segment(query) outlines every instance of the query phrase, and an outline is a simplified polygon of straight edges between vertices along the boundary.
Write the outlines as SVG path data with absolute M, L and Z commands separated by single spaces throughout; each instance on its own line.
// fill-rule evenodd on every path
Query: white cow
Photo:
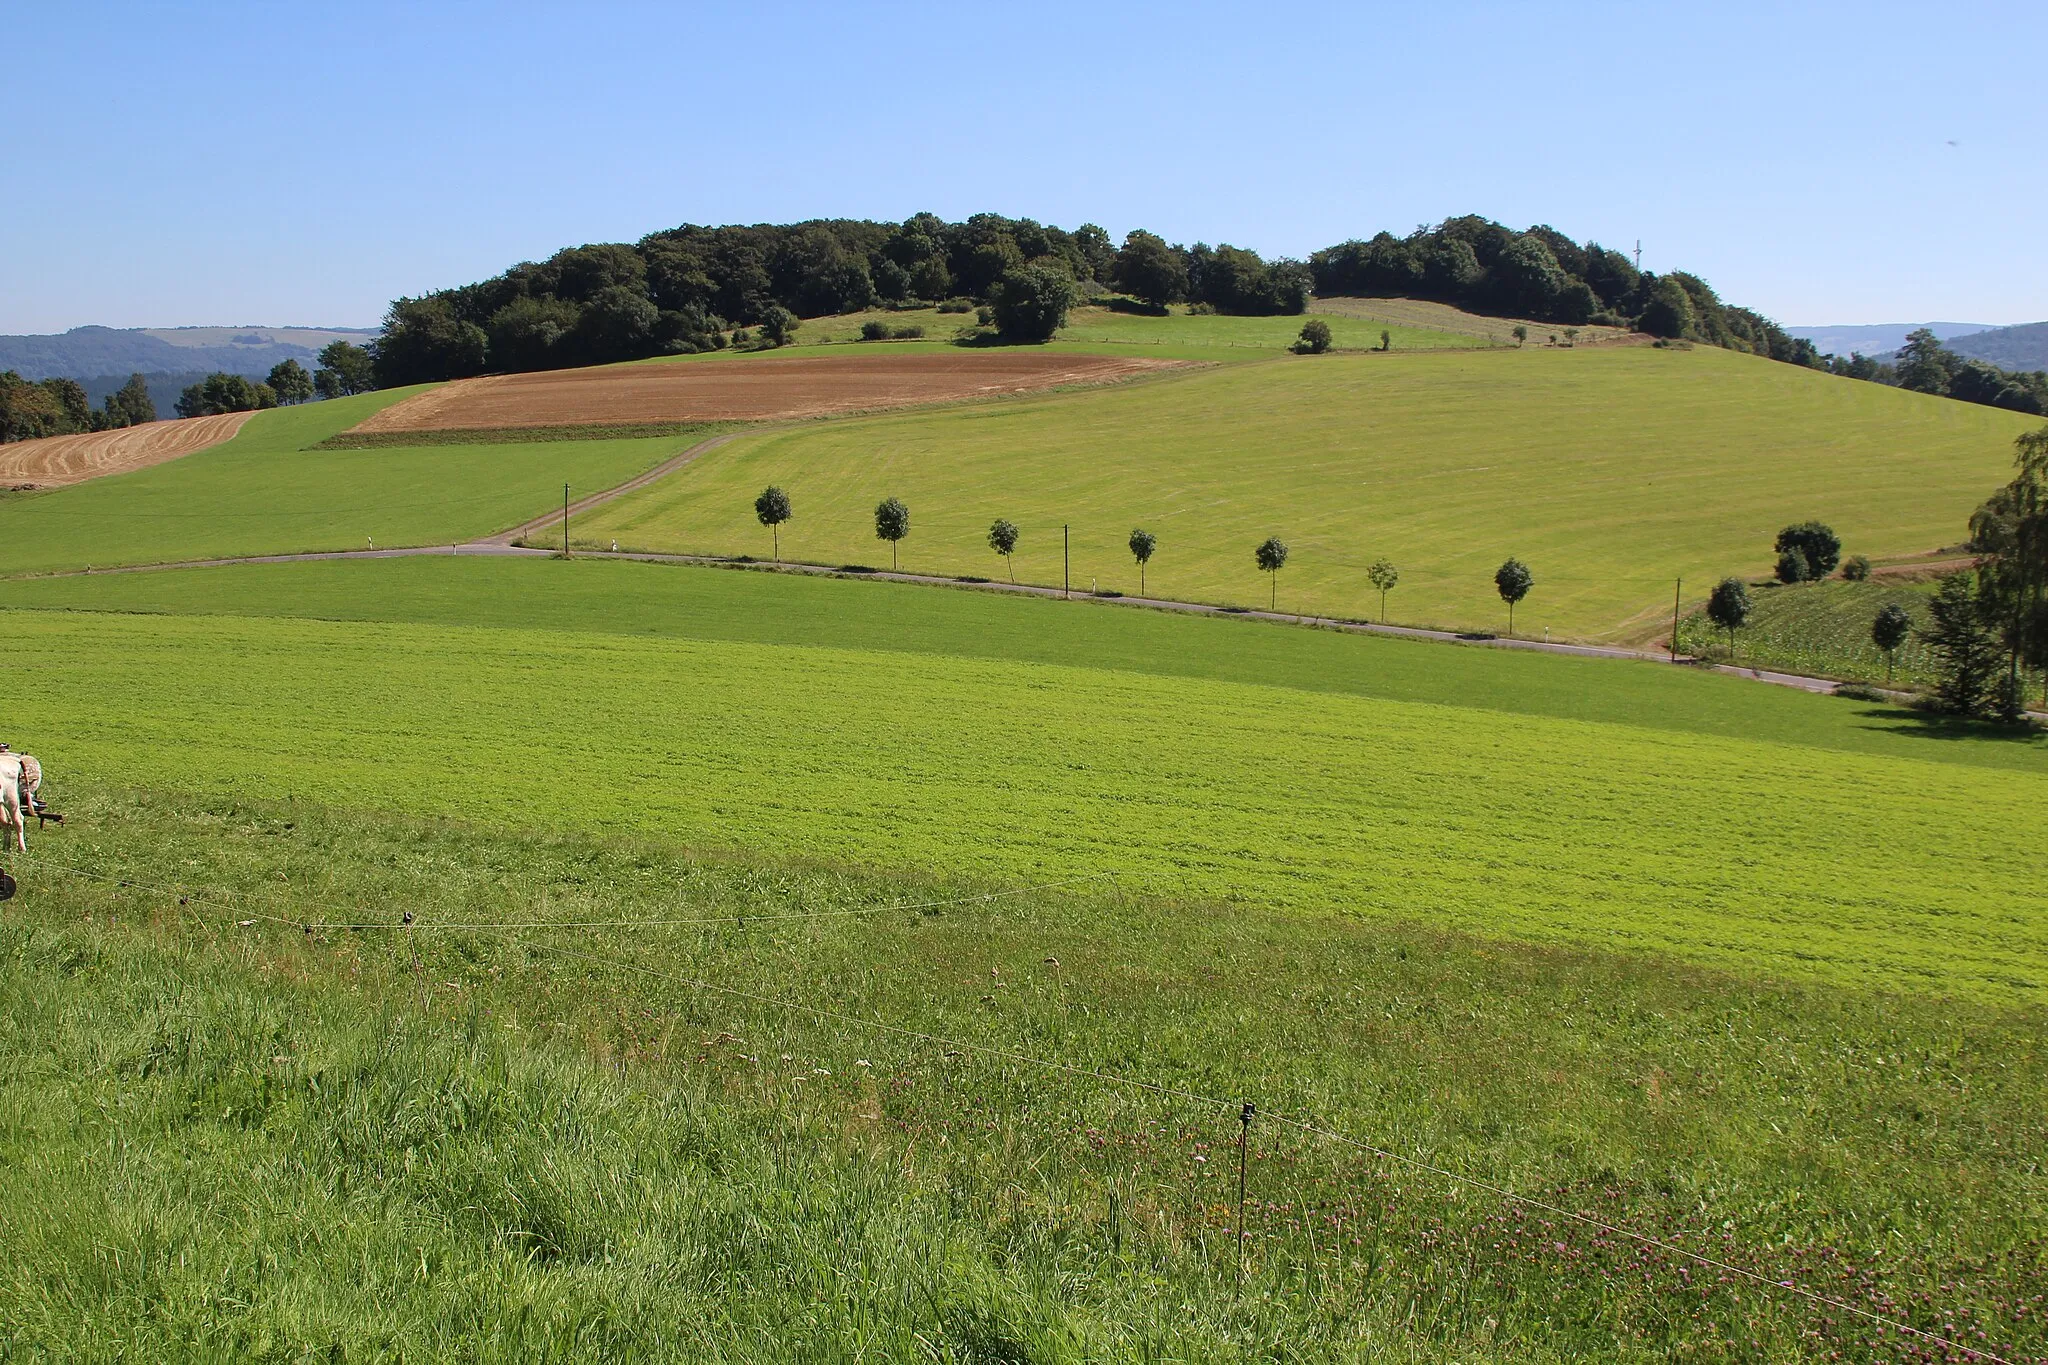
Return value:
M 26 852 L 26 820 L 35 814 L 36 794 L 43 777 L 39 762 L 31 755 L 0 752 L 0 830 L 13 829 L 19 851 Z M 4 842 L 4 835 L 0 835 L 0 842 Z

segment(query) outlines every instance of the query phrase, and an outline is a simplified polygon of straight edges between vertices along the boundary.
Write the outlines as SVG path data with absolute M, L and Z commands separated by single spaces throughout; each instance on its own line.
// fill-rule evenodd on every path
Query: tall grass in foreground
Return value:
M 1235 1282 L 1235 1101 L 1243 1097 L 2020 1359 L 2045 1359 L 2048 1084 L 2039 1011 L 1781 985 L 1683 966 L 1075 889 L 858 915 L 830 913 L 1003 889 L 806 865 L 707 860 L 647 842 L 546 839 L 304 806 L 204 805 L 165 794 L 75 802 L 73 828 L 40 840 L 0 935 L 0 1352 L 75 1357 L 1158 1360 L 1940 1359 L 1942 1352 L 1261 1120 L 1252 1129 L 1246 1281 Z M 939 1037 L 1154 1080 L 1232 1101 L 1211 1109 L 844 1021 L 884 1019 Z M 456 930 L 442 925 L 622 920 L 638 928 Z M 840 1020 L 787 1011 L 686 980 L 831 1010 Z M 416 931 L 297 928 L 303 921 L 392 925 L 410 911 Z

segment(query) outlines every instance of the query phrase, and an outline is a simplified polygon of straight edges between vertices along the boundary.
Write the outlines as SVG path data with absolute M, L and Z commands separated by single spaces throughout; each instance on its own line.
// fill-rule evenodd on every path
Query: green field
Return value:
M 493 533 L 558 506 L 564 481 L 583 492 L 614 486 L 691 443 L 691 435 L 613 440 L 335 450 L 310 448 L 418 389 L 401 389 L 258 413 L 231 442 L 148 469 L 40 493 L 0 498 L 0 574 L 236 555 L 445 543 Z
M 1505 628 L 1491 573 L 1511 553 L 1531 565 L 1537 585 L 1516 619 L 1524 634 L 1647 640 L 1668 622 L 1675 578 L 1696 598 L 1723 574 L 1766 569 L 1776 528 L 1806 516 L 1829 520 L 1853 554 L 1909 553 L 1956 541 L 1972 508 L 2007 476 L 2012 440 L 2032 419 L 1700 347 L 1689 351 L 1632 348 L 1288 357 L 1122 388 L 793 427 L 748 438 L 585 519 L 581 532 L 592 543 L 714 554 L 760 554 L 768 547 L 750 504 L 767 482 L 789 489 L 797 515 L 781 534 L 784 555 L 830 564 L 890 562 L 872 533 L 872 506 L 885 495 L 903 497 L 913 516 L 901 563 L 911 571 L 995 575 L 1006 571 L 983 542 L 990 520 L 1003 515 L 1024 528 L 1015 568 L 1023 581 L 1060 582 L 1062 525 L 1071 526 L 1073 583 L 1135 593 L 1140 584 L 1123 542 L 1135 524 L 1160 537 L 1146 587 L 1169 597 L 1263 606 L 1268 589 L 1251 549 L 1269 533 L 1287 539 L 1293 554 L 1277 585 L 1282 609 L 1330 616 L 1378 614 L 1365 569 L 1385 554 L 1403 575 L 1387 606 L 1392 620 L 1469 629 Z
M 1784 695 L 1831 744 L 1768 741 L 1633 723 L 1485 709 L 1292 682 L 1292 677 L 1461 666 L 1444 648 L 1262 626 L 1306 655 L 1255 682 L 1180 671 L 1062 664 L 938 646 L 915 652 L 859 646 L 858 635 L 886 636 L 906 590 L 635 566 L 431 561 L 398 567 L 399 583 L 439 573 L 462 586 L 392 622 L 10 612 L 10 659 L 37 683 L 12 713 L 16 725 L 66 740 L 45 758 L 84 781 L 302 797 L 337 805 L 371 789 L 394 810 L 488 823 L 658 834 L 700 847 L 813 856 L 873 867 L 946 867 L 991 880 L 1108 872 L 1147 892 L 1440 925 L 1478 933 L 1640 951 L 1797 976 L 2031 1000 L 2048 980 L 2048 925 L 2037 884 L 2010 860 L 2048 783 L 2037 744 L 1981 745 L 2000 766 L 1953 761 L 1887 708 Z M 535 608 L 568 575 L 601 576 L 615 604 L 638 576 L 658 585 L 601 632 L 444 624 L 474 617 L 460 602 L 495 597 Z M 1744 685 L 1645 665 L 1481 656 L 1552 687 L 1648 688 L 1640 713 Z M 676 621 L 658 592 L 732 596 L 697 610 L 712 619 L 756 614 L 788 630 L 774 643 Z M 809 644 L 784 606 L 837 590 L 845 629 L 836 642 Z M 385 565 L 330 565 L 365 603 L 395 597 Z M 1007 626 L 1059 638 L 1069 611 L 1039 603 Z M 541 754 L 580 764 L 573 799 L 533 771 Z M 1237 622 L 1185 634 L 1182 649 L 1206 655 Z M 961 596 L 993 617 L 1009 603 Z
M 1072 888 L 925 910 L 773 920 L 995 889 L 969 882 L 691 857 L 658 842 L 549 837 L 292 803 L 107 793 L 84 798 L 40 853 L 132 884 L 73 877 L 42 864 L 0 924 L 0 1350 L 84 1360 L 170 1357 L 759 1360 L 1682 1360 L 1911 1359 L 1875 1325 L 1762 1297 L 1751 1287 L 1279 1124 L 1299 1118 L 1851 1301 L 2030 1360 L 2047 1347 L 2037 1315 L 2048 1084 L 2034 1011 L 1790 987 L 1645 961 Z M 1026 1053 L 1227 1098 L 1224 1106 L 1161 1098 L 970 1050 Z M 1248 1168 L 1246 1285 L 1235 1287 L 1233 1142 L 1238 1098 L 1257 1100 Z M 417 913 L 417 972 L 401 939 L 256 919 L 392 919 Z M 641 927 L 443 931 L 446 923 L 593 919 Z M 905 1022 L 939 1043 L 862 1027 L 871 1018 Z
M 2038 1357 L 2047 1100 L 2048 918 L 2029 857 L 2048 749 L 1894 711 L 1701 673 L 956 590 L 616 562 L 417 558 L 13 581 L 0 587 L 17 691 L 7 739 L 41 754 L 68 825 L 37 836 L 0 939 L 0 1349 L 87 1359 L 211 1354 L 698 1359 L 1237 1360 L 1905 1359 L 1877 1332 L 1279 1123 L 1294 1118 L 1842 1296 Z M 1238 1101 L 1255 1099 L 1245 1288 L 1235 1288 L 1233 1150 Z M 1017 1061 L 1020 1053 L 1221 1099 L 1168 1099 Z M 412 939 L 300 923 L 392 924 L 410 912 Z

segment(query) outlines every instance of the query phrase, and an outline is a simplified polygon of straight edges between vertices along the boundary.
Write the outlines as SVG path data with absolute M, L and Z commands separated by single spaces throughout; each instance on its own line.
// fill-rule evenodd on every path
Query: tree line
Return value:
M 157 420 L 157 413 L 144 376 L 136 373 L 118 390 L 107 396 L 101 409 L 93 409 L 83 386 L 74 380 L 62 377 L 29 382 L 13 370 L 0 371 L 0 443 L 127 427 Z
M 1888 362 L 1853 352 L 1847 358 L 1828 356 L 1827 369 L 1838 375 L 2035 415 L 2048 415 L 2048 371 L 2007 371 L 1987 361 L 1963 357 L 1945 347 L 1929 328 L 1909 332 L 1905 346 Z
M 1198 311 L 1262 315 L 1303 313 L 1312 294 L 1424 297 L 1482 313 L 1560 323 L 1617 325 L 1821 368 L 1816 350 L 1753 311 L 1727 305 L 1696 275 L 1639 272 L 1624 254 L 1537 225 L 1522 233 L 1477 216 L 1459 217 L 1399 239 L 1388 233 L 1315 251 L 1308 261 L 1266 258 L 1235 245 L 1179 244 L 1137 228 L 1118 245 L 1094 223 L 1071 230 L 987 213 L 954 223 L 924 212 L 896 224 L 852 220 L 714 227 L 687 224 L 628 242 L 567 247 L 542 262 L 524 262 L 491 279 L 394 301 L 374 348 L 375 382 L 384 387 L 480 374 L 585 365 L 725 348 L 745 330 L 748 344 L 782 344 L 800 319 L 885 307 L 940 305 L 962 313 L 980 305 L 1004 340 L 1049 339 L 1074 299 L 1118 293 L 1148 311 L 1183 302 Z

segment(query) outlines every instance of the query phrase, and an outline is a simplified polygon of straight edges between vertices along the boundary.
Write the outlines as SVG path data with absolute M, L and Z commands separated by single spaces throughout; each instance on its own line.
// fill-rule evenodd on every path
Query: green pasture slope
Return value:
M 422 446 L 353 450 L 313 449 L 318 443 L 419 390 L 401 389 L 258 413 L 231 442 L 155 467 L 45 492 L 0 497 L 0 574 L 253 554 L 448 543 L 498 531 L 558 506 L 564 481 L 585 492 L 617 485 L 691 442 L 688 435 L 618 440 Z
M 785 428 L 749 437 L 583 520 L 590 542 L 723 555 L 766 552 L 751 500 L 769 482 L 789 489 L 797 516 L 781 533 L 784 555 L 831 564 L 890 562 L 872 533 L 872 508 L 884 495 L 904 498 L 913 517 L 901 564 L 916 571 L 997 576 L 1007 570 L 984 542 L 990 520 L 1006 516 L 1024 529 L 1015 570 L 1027 582 L 1060 582 L 1062 524 L 1070 527 L 1074 584 L 1134 594 L 1140 583 L 1124 543 L 1134 525 L 1160 537 L 1146 588 L 1170 597 L 1263 606 L 1270 588 L 1251 558 L 1258 541 L 1278 533 L 1293 553 L 1278 582 L 1280 606 L 1305 613 L 1355 617 L 1379 614 L 1365 570 L 1384 554 L 1402 570 L 1387 610 L 1393 620 L 1485 631 L 1506 627 L 1491 574 L 1510 553 L 1530 564 L 1537 584 L 1516 618 L 1522 632 L 1591 639 L 1649 639 L 1668 627 L 1675 578 L 1694 599 L 1726 573 L 1767 571 L 1772 537 L 1785 522 L 1819 516 L 1838 528 L 1850 553 L 1911 553 L 1955 542 L 1980 499 L 2009 474 L 2012 441 L 2031 418 L 1832 377 L 1706 347 L 1683 351 L 1626 347 L 1274 358 L 1118 388 Z
M 2048 1128 L 2048 916 L 2029 849 L 2048 774 L 2043 745 L 1712 675 L 978 593 L 618 562 L 420 558 L 11 581 L 0 586 L 14 699 L 6 738 L 40 753 L 69 824 L 38 835 L 0 939 L 0 1350 L 67 1356 L 1082 1360 L 1908 1360 L 1895 1337 L 1278 1123 L 1290 1117 L 1537 1196 L 2027 1359 L 2042 1357 Z M 1235 1141 L 1238 1102 L 1255 1099 L 1245 1288 L 1235 1287 Z M 1018 1053 L 1175 1086 L 1221 1104 L 1126 1089 L 1019 1062 Z M 413 912 L 414 937 L 300 924 L 391 924 Z

